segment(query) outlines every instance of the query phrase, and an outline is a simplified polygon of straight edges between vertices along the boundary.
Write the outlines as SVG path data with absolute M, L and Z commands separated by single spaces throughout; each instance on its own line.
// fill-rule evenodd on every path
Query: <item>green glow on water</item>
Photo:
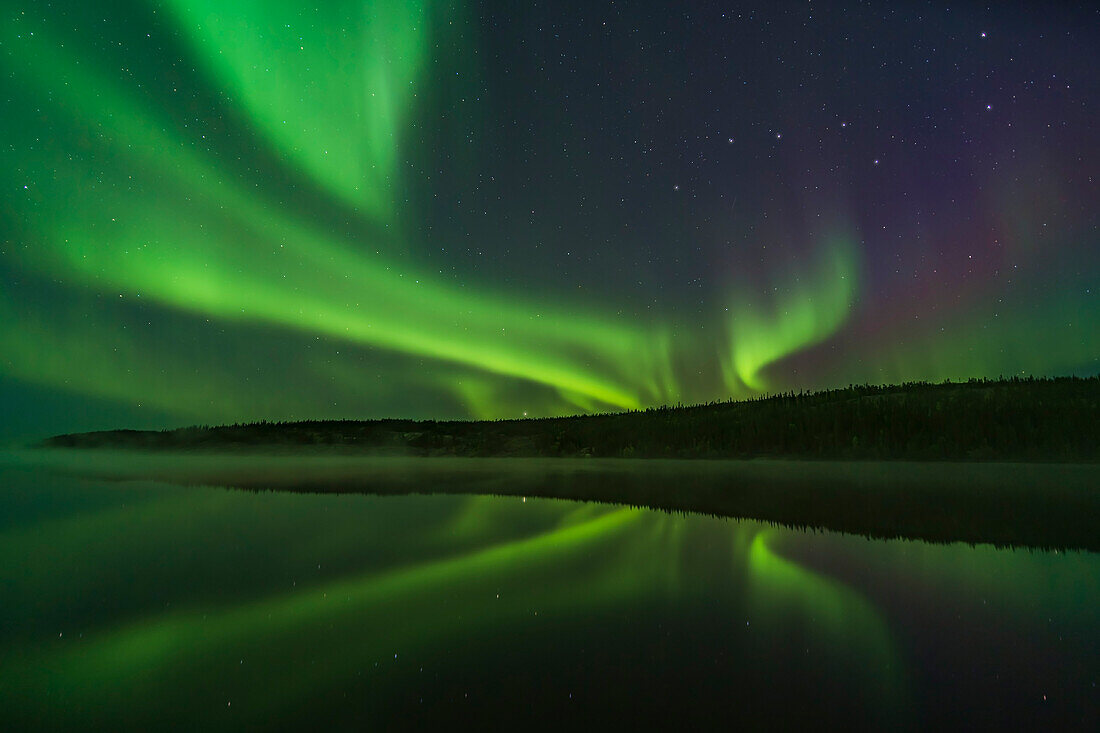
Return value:
M 789 679 L 800 695 L 851 695 L 858 689 L 859 709 L 908 719 L 921 705 L 911 626 L 898 593 L 920 593 L 929 613 L 956 614 L 952 604 L 964 602 L 968 613 L 1000 613 L 1009 626 L 1029 635 L 1058 618 L 1057 633 L 1082 634 L 1098 593 L 1095 555 L 1032 553 L 807 534 L 756 523 L 527 497 L 310 495 L 177 487 L 138 481 L 85 481 L 15 463 L 0 471 L 4 491 L 0 497 L 0 579 L 7 601 L 0 610 L 0 702 L 10 720 L 55 725 L 143 726 L 169 717 L 186 726 L 261 724 L 275 715 L 286 721 L 389 719 L 398 700 L 418 689 L 442 705 L 447 680 L 485 667 L 506 675 L 516 661 L 574 676 L 586 648 L 602 691 L 609 673 L 601 666 L 643 650 L 664 676 L 695 678 L 724 656 L 748 666 L 760 680 Z M 728 691 L 691 704 L 718 706 L 734 688 L 767 694 L 746 677 L 706 682 Z M 265 465 L 263 458 L 227 462 L 254 473 Z M 1086 637 L 1066 653 L 1089 648 Z M 334 707 L 319 714 L 317 700 Z
M 860 684 L 871 693 L 869 698 L 892 709 L 906 704 L 907 691 L 902 679 L 903 664 L 890 631 L 880 612 L 856 591 L 840 582 L 791 562 L 769 546 L 769 540 L 782 539 L 776 531 L 764 531 L 755 534 L 748 549 L 749 579 L 746 590 L 753 619 L 778 633 L 793 626 L 814 629 L 808 635 L 818 643 L 823 643 L 840 658 L 846 653 L 859 660 L 858 667 L 869 674 Z

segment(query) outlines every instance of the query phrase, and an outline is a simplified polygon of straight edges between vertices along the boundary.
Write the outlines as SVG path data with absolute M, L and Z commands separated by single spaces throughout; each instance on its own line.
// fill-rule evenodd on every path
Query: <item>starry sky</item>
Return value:
M 1100 133 L 1095 96 L 1100 86 L 1100 13 L 1084 4 L 873 3 L 545 2 L 206 0 L 39 2 L 1 1 L 0 12 L 0 399 L 5 405 L 0 438 L 102 428 L 337 417 L 504 418 L 631 409 L 859 383 L 1014 375 L 1096 374 L 1100 369 Z

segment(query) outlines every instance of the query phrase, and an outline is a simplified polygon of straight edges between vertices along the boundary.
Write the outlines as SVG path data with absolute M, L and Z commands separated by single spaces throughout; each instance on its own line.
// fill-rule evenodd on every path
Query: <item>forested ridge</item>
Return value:
M 1100 460 L 1100 377 L 1048 379 L 971 380 L 967 382 L 913 383 L 884 386 L 863 385 L 812 393 L 783 393 L 749 400 L 656 408 L 632 412 L 557 418 L 487 421 L 342 420 L 338 421 L 266 422 L 211 427 L 199 426 L 163 431 L 110 431 L 56 436 L 41 443 L 44 447 L 240 450 L 254 448 L 328 447 L 344 451 L 396 452 L 408 455 L 507 456 L 560 456 L 722 458 L 779 457 L 822 459 L 995 460 Z

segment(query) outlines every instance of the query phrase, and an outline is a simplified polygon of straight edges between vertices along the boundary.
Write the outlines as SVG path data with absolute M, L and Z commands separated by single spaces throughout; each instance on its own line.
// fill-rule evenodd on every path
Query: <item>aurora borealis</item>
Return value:
M 1022 374 L 1095 374 L 1100 368 L 1098 129 L 1093 91 L 1100 86 L 1100 42 L 1096 11 L 1032 4 L 1011 11 L 902 2 L 879 8 L 793 3 L 762 7 L 689 3 L 661 13 L 648 3 L 527 4 L 390 0 L 307 4 L 287 1 L 3 2 L 0 25 L 0 398 L 15 407 L 5 418 L 5 435 L 120 426 L 335 417 L 497 418 L 627 409 L 839 384 Z

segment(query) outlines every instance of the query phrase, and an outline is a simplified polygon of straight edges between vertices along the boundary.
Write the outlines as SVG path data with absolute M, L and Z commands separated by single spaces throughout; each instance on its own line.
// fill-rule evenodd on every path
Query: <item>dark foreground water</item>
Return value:
M 531 497 L 318 495 L 243 491 L 63 475 L 8 459 L 0 462 L 0 729 L 303 728 L 539 728 L 813 726 L 1097 730 L 1100 718 L 1100 555 L 865 538 L 829 532 L 801 532 L 748 521 Z

